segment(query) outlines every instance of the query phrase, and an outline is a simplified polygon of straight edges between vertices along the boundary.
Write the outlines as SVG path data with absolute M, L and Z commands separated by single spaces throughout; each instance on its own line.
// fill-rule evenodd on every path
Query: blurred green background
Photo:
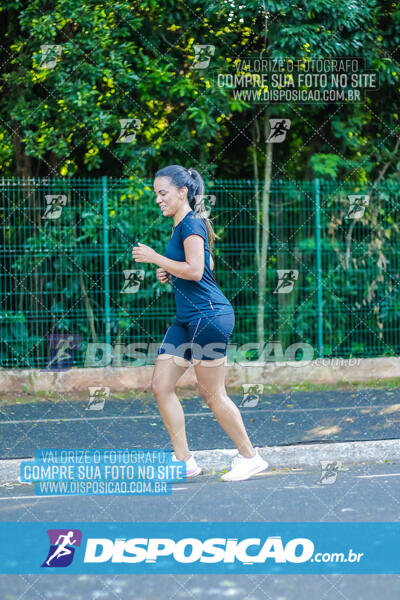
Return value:
M 151 182 L 156 170 L 170 163 L 196 168 L 204 175 L 208 193 L 217 197 L 211 215 L 219 239 L 216 244 L 216 280 L 235 307 L 236 320 L 232 343 L 279 342 L 284 349 L 296 342 L 312 344 L 316 356 L 369 356 L 398 355 L 399 255 L 398 203 L 400 180 L 399 76 L 400 10 L 398 2 L 352 1 L 271 2 L 223 0 L 186 3 L 179 0 L 112 1 L 42 0 L 4 0 L 0 8 L 1 60 L 0 83 L 0 252 L 0 304 L 1 358 L 2 367 L 44 367 L 48 358 L 48 335 L 66 333 L 82 335 L 83 347 L 75 364 L 83 365 L 86 342 L 130 343 L 135 341 L 160 342 L 174 313 L 172 290 L 158 285 L 153 267 L 133 263 L 130 248 L 138 239 L 163 253 L 172 226 L 157 211 Z M 265 105 L 234 99 L 229 89 L 217 86 L 217 76 L 248 56 L 301 59 L 359 57 L 368 69 L 379 73 L 379 91 L 366 91 L 361 102 Z M 267 143 L 269 118 L 290 118 L 290 129 L 283 144 Z M 291 294 L 275 294 L 278 269 L 297 269 L 300 275 Z M 125 269 L 142 269 L 146 272 L 138 293 L 121 294 Z M 349 194 L 369 195 L 369 203 L 361 219 L 348 219 Z M 65 195 L 65 204 L 58 219 L 44 218 L 47 195 Z M 197 44 L 213 46 L 208 68 L 194 69 Z M 132 143 L 119 143 L 123 118 L 138 123 Z M 44 45 L 57 47 L 53 66 L 46 62 Z

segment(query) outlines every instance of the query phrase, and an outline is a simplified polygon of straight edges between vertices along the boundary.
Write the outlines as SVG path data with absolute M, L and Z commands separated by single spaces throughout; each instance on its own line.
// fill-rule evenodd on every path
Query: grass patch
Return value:
M 400 388 L 400 378 L 386 380 L 372 379 L 367 382 L 337 382 L 322 384 L 315 384 L 307 382 L 289 385 L 281 384 L 264 384 L 264 395 L 286 392 L 309 392 L 345 390 L 349 391 L 353 391 L 365 389 L 385 389 L 390 390 Z M 226 390 L 233 395 L 243 395 L 243 388 L 240 386 L 231 386 Z
M 58 403 L 66 401 L 71 402 L 88 402 L 89 398 L 89 394 L 87 390 L 70 392 L 56 392 L 52 390 L 50 391 L 39 391 L 32 393 L 3 393 L 0 397 L 0 406 L 37 403 Z M 137 398 L 146 401 L 154 400 L 153 394 L 147 390 L 143 391 L 132 390 L 127 392 L 110 392 L 110 397 L 105 401 L 109 402 L 113 400 L 131 400 Z
M 336 391 L 341 390 L 353 391 L 365 389 L 382 389 L 391 390 L 400 388 L 400 378 L 386 380 L 372 379 L 367 382 L 342 382 L 323 384 L 315 384 L 307 382 L 291 385 L 279 384 L 264 384 L 264 395 L 276 394 L 289 392 L 293 393 L 300 392 Z M 66 401 L 71 402 L 87 402 L 89 398 L 88 391 L 66 393 L 51 391 L 38 391 L 34 393 L 3 393 L 0 397 L 0 406 L 36 403 L 46 403 L 50 402 L 55 403 Z M 137 398 L 145 402 L 155 402 L 152 392 L 148 390 L 141 391 L 137 390 L 132 390 L 125 392 L 111 392 L 107 402 L 115 400 L 133 400 Z M 198 390 L 192 387 L 190 388 L 178 388 L 177 393 L 180 400 L 186 400 L 199 396 Z M 234 396 L 243 396 L 243 389 L 241 386 L 229 386 L 227 389 L 228 394 Z

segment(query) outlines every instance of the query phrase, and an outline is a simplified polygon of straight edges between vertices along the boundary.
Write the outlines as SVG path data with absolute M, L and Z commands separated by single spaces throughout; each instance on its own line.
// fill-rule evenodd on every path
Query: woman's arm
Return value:
M 210 253 L 210 267 L 212 271 L 214 268 L 214 261 L 212 256 Z
M 157 253 L 151 248 L 143 244 L 139 243 L 139 247 L 133 247 L 132 254 L 136 262 L 153 263 L 162 268 L 172 275 L 184 279 L 189 280 L 200 281 L 203 275 L 204 269 L 204 239 L 200 236 L 196 234 L 191 234 L 183 241 L 186 261 L 175 261 Z

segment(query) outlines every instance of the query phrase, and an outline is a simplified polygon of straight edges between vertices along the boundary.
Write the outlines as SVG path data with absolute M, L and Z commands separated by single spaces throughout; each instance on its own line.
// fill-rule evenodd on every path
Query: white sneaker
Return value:
M 197 475 L 201 474 L 202 470 L 197 464 L 192 454 L 187 461 L 179 461 L 181 462 L 185 462 L 186 466 L 186 478 L 193 477 Z M 172 456 L 172 460 L 176 461 L 178 460 L 173 452 Z
M 230 471 L 222 475 L 221 478 L 225 481 L 236 481 L 245 480 L 257 473 L 263 471 L 268 468 L 268 462 L 262 459 L 258 452 L 258 449 L 255 449 L 256 455 L 251 458 L 247 458 L 238 453 L 233 459 Z

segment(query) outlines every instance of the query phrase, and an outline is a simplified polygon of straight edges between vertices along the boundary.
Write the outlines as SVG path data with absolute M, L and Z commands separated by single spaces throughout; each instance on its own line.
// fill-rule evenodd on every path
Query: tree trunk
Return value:
M 81 271 L 79 275 L 80 277 L 80 282 L 82 293 L 85 303 L 87 315 L 93 343 L 97 343 L 97 334 L 95 326 L 95 320 L 93 311 L 89 296 L 88 296 L 85 284 L 84 278 Z
M 267 253 L 269 238 L 269 213 L 272 169 L 273 143 L 266 143 L 266 154 L 264 173 L 264 182 L 262 204 L 262 215 L 261 224 L 262 228 L 261 237 L 260 262 L 260 267 L 258 271 L 258 300 L 257 323 L 257 343 L 263 346 L 265 341 L 264 330 L 264 317 L 266 286 L 267 262 Z M 264 130 L 265 140 L 268 140 L 269 128 L 268 114 L 266 114 L 264 120 Z
M 260 250 L 259 246 L 260 240 L 260 232 L 259 228 L 260 218 L 259 187 L 258 159 L 257 156 L 257 146 L 260 141 L 260 135 L 258 122 L 257 117 L 254 122 L 253 137 L 253 168 L 255 184 L 255 193 L 256 215 L 256 238 L 255 242 L 256 254 L 256 268 L 258 274 L 260 267 Z
M 22 133 L 20 125 L 14 121 L 13 126 L 13 131 L 12 136 L 15 152 L 16 173 L 18 177 L 31 177 L 31 157 L 25 154 L 24 150 L 21 143 L 20 138 Z

